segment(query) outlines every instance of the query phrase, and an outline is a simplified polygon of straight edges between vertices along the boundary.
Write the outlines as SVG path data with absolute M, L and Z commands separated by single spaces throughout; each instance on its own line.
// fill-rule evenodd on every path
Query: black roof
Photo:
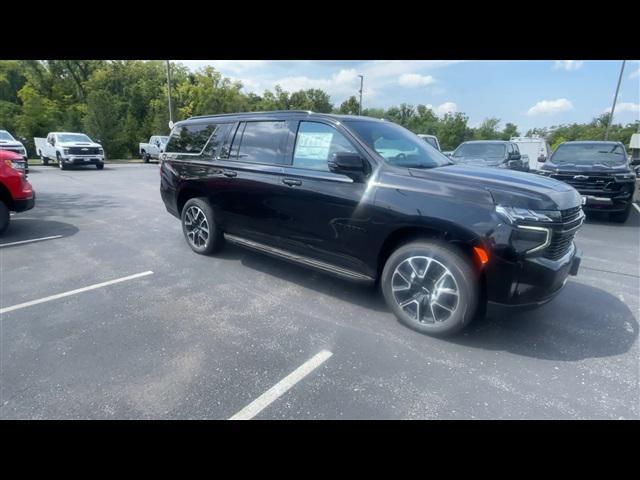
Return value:
M 270 117 L 288 117 L 292 116 L 297 117 L 305 116 L 309 118 L 320 118 L 331 119 L 335 121 L 346 121 L 350 120 L 371 121 L 385 121 L 377 118 L 364 116 L 350 115 L 319 113 L 303 110 L 278 110 L 274 111 L 243 112 L 222 114 L 195 116 L 175 123 L 178 124 L 196 122 L 207 120 L 228 119 L 240 119 Z

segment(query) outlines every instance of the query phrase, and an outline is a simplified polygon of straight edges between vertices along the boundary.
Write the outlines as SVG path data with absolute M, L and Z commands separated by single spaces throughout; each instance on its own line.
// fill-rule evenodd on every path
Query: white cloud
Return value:
M 426 76 L 415 73 L 405 73 L 400 76 L 398 80 L 399 85 L 407 87 L 419 87 L 429 85 L 435 82 L 435 79 L 430 75 L 426 75 Z
M 640 77 L 640 67 L 639 67 L 629 75 L 629 79 L 633 79 L 638 78 Z
M 626 102 L 620 102 L 616 104 L 615 114 L 628 112 L 633 113 L 640 114 L 640 103 Z M 603 110 L 603 113 L 608 113 L 611 111 L 611 107 L 608 107 Z
M 454 113 L 458 111 L 458 107 L 456 103 L 449 101 L 443 103 L 436 107 L 430 104 L 425 105 L 432 110 L 438 115 L 441 116 L 447 113 Z
M 273 85 L 280 85 L 283 90 L 288 91 L 297 91 L 303 89 L 317 88 L 325 91 L 330 95 L 356 95 L 359 88 L 359 83 L 358 72 L 354 69 L 343 69 L 328 78 L 311 78 L 307 76 L 291 76 L 278 79 L 272 81 Z M 367 90 L 363 91 L 366 95 Z
M 568 99 L 564 98 L 553 100 L 543 100 L 538 102 L 527 111 L 527 115 L 554 114 L 569 111 L 574 109 L 573 105 Z
M 582 67 L 585 61 L 577 60 L 555 60 L 553 69 L 562 69 L 568 71 L 572 71 L 577 70 Z

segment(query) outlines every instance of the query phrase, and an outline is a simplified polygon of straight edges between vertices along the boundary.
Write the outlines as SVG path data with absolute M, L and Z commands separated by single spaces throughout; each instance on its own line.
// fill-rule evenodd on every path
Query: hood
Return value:
M 453 165 L 444 167 L 429 169 L 409 169 L 409 174 L 413 177 L 432 181 L 452 187 L 457 186 L 460 191 L 488 191 L 495 203 L 516 207 L 541 210 L 563 210 L 581 205 L 581 196 L 574 188 L 563 182 L 531 173 L 520 172 L 507 169 L 464 166 Z
M 21 142 L 17 141 L 4 140 L 0 140 L 0 147 L 24 147 L 24 146 Z
M 564 162 L 559 164 L 555 164 L 550 161 L 547 162 L 541 166 L 540 170 L 554 172 L 552 173 L 590 174 L 592 175 L 601 174 L 627 173 L 632 171 L 631 170 L 626 162 L 619 164 L 609 164 L 589 163 L 581 164 L 579 160 L 574 163 L 570 163 Z
M 102 148 L 100 144 L 93 142 L 60 142 L 55 145 L 65 148 L 74 147 L 83 147 Z

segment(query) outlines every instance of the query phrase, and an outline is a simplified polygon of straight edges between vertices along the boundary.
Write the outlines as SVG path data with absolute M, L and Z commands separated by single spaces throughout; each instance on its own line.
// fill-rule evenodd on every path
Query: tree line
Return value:
M 41 137 L 52 131 L 82 131 L 101 142 L 109 158 L 131 158 L 138 155 L 138 143 L 154 135 L 169 134 L 166 64 L 162 61 L 116 60 L 52 60 L 44 61 L 26 60 L 22 61 L 0 61 L 0 126 L 23 140 L 31 156 L 35 155 L 33 137 Z M 333 104 L 329 95 L 320 89 L 310 89 L 288 92 L 278 86 L 259 95 L 244 92 L 242 83 L 225 77 L 211 66 L 193 72 L 180 63 L 171 63 L 174 121 L 195 115 L 257 111 L 298 109 L 324 113 L 359 114 L 359 102 L 353 95 L 338 106 Z M 468 125 L 468 116 L 461 112 L 447 113 L 438 117 L 428 106 L 403 104 L 387 109 L 363 109 L 362 114 L 396 122 L 416 133 L 432 134 L 438 137 L 443 150 L 452 150 L 466 140 L 508 139 L 520 134 L 516 125 L 508 122 L 500 129 L 500 118 L 489 117 L 474 129 Z M 565 125 L 529 130 L 526 135 L 537 134 L 547 139 L 553 147 L 563 141 L 589 139 L 603 139 L 609 116 L 604 114 L 587 123 Z M 630 136 L 639 128 L 636 123 L 627 125 L 613 124 L 609 138 L 629 144 Z

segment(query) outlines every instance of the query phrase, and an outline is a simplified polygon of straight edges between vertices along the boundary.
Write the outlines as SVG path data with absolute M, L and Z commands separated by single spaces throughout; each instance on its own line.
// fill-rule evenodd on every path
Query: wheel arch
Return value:
M 0 201 L 5 204 L 10 211 L 13 211 L 15 207 L 13 198 L 9 191 L 4 185 L 0 183 Z
M 201 197 L 207 197 L 204 187 L 196 183 L 188 182 L 183 185 L 179 188 L 178 194 L 176 198 L 176 207 L 179 215 L 182 215 L 182 210 L 187 201 L 192 198 Z

